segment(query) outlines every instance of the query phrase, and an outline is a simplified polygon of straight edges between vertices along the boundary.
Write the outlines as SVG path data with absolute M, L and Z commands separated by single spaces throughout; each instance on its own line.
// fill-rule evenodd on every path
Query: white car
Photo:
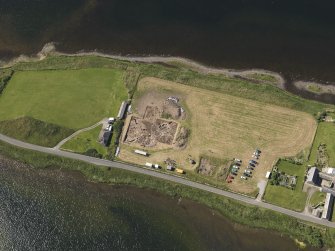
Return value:
M 241 176 L 241 179 L 247 180 L 247 177 L 245 176 Z

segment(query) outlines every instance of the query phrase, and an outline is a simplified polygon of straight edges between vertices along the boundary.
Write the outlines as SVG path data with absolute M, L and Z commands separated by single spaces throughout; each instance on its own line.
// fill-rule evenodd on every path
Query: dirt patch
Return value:
M 189 135 L 189 130 L 187 128 L 183 127 L 181 127 L 178 133 L 175 141 L 175 145 L 179 148 L 184 148 L 186 147 Z
M 141 117 L 145 119 L 152 119 L 161 118 L 177 120 L 183 120 L 186 118 L 186 114 L 185 110 L 181 104 L 180 101 L 183 97 L 175 93 L 171 92 L 165 92 L 161 93 L 157 91 L 152 90 L 137 98 L 135 104 L 136 110 L 135 108 L 135 113 Z
M 211 165 L 211 164 L 209 160 L 204 158 L 202 158 L 200 162 L 200 164 L 197 171 L 198 173 L 204 175 L 208 176 L 212 176 L 214 174 L 216 167 L 217 166 Z
M 123 142 L 131 145 L 132 144 L 139 145 L 145 147 L 154 147 L 159 143 L 167 145 L 172 145 L 174 140 L 178 125 L 176 122 L 162 119 L 148 120 L 140 118 L 133 116 L 129 124 L 128 131 Z

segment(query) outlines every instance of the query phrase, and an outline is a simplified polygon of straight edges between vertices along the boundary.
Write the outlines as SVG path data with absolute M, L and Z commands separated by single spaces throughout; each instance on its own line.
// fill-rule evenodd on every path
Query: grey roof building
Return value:
M 120 107 L 119 112 L 117 117 L 120 119 L 123 119 L 125 115 L 126 110 L 128 105 L 128 102 L 127 101 L 123 101 Z
M 332 213 L 334 197 L 331 193 L 327 193 L 325 201 L 324 209 L 322 215 L 322 219 L 325 219 L 330 220 Z

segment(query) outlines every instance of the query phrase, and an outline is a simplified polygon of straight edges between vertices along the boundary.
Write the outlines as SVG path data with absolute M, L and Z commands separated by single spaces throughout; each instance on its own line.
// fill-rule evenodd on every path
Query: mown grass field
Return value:
M 303 192 L 302 190 L 304 182 L 304 178 L 306 167 L 305 165 L 296 165 L 289 162 L 281 160 L 278 166 L 279 171 L 284 172 L 289 175 L 298 176 L 296 188 L 293 190 L 280 186 L 271 185 L 268 183 L 265 193 L 264 197 L 263 197 L 265 201 L 283 207 L 297 211 L 303 211 L 306 201 L 307 197 L 307 193 Z
M 313 117 L 309 114 L 273 105 L 261 103 L 255 100 L 240 98 L 225 94 L 179 84 L 155 78 L 144 78 L 138 84 L 138 89 L 134 97 L 134 110 L 137 103 L 144 103 L 137 101 L 147 93 L 165 93 L 167 96 L 172 93 L 180 97 L 182 103 L 187 112 L 187 121 L 181 122 L 191 130 L 191 135 L 186 149 L 176 151 L 175 149 L 154 152 L 147 160 L 156 163 L 160 163 L 169 157 L 177 161 L 180 167 L 190 170 L 194 168 L 186 159 L 189 154 L 198 161 L 201 154 L 225 159 L 240 158 L 246 163 L 250 159 L 254 149 L 258 147 L 262 149 L 262 155 L 259 165 L 254 173 L 254 177 L 245 182 L 238 177 L 229 185 L 233 190 L 246 193 L 252 193 L 257 187 L 257 182 L 264 177 L 267 170 L 271 169 L 273 163 L 278 157 L 295 155 L 312 144 L 316 128 L 316 123 Z M 120 159 L 142 164 L 146 162 L 145 158 L 133 154 L 129 149 L 125 148 L 126 152 L 121 150 Z
M 24 116 L 29 116 L 39 120 L 58 125 L 72 129 L 77 129 L 89 126 L 99 121 L 104 117 L 117 115 L 120 103 L 128 97 L 127 90 L 123 82 L 124 71 L 116 69 L 99 69 L 89 68 L 91 69 L 69 70 L 22 71 L 16 71 L 0 97 L 0 120 L 9 120 Z
M 101 154 L 104 156 L 107 154 L 108 149 L 98 142 L 98 138 L 101 128 L 101 126 L 99 126 L 93 129 L 79 134 L 65 143 L 65 144 L 61 146 L 61 149 L 66 150 L 72 151 L 78 153 L 83 153 L 90 149 L 95 149 Z
M 311 151 L 309 162 L 313 166 L 317 159 L 318 148 L 320 144 L 326 144 L 327 153 L 329 162 L 329 166 L 335 167 L 335 123 L 320 122 L 318 126 L 317 131 L 313 145 Z

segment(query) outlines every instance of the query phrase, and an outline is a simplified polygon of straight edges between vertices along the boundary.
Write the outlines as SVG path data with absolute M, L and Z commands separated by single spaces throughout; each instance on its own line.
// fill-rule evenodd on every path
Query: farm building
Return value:
M 127 101 L 123 101 L 120 107 L 118 114 L 118 116 L 116 116 L 120 119 L 123 119 L 125 115 L 126 110 L 128 105 L 128 102 Z
M 332 213 L 334 197 L 333 196 L 331 193 L 327 193 L 325 201 L 324 209 L 322 215 L 322 219 L 325 219 L 330 220 Z
M 317 185 L 319 182 L 319 171 L 316 167 L 312 167 L 308 170 L 306 182 L 310 184 Z
M 305 191 L 306 192 L 308 187 L 319 186 L 321 182 L 319 175 L 319 170 L 315 167 L 311 167 L 308 171 L 306 180 L 304 184 L 303 191 Z

